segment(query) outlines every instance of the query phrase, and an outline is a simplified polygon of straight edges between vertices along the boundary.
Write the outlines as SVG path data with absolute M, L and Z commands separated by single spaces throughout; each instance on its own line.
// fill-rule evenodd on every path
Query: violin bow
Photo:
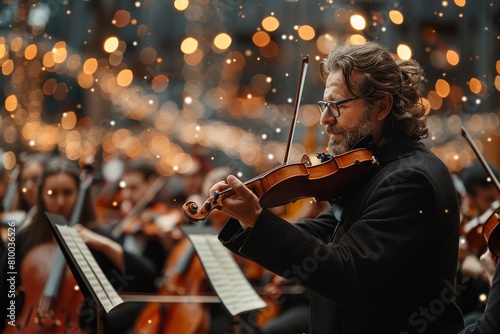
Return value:
M 147 206 L 154 198 L 158 193 L 165 185 L 168 180 L 165 176 L 158 176 L 150 187 L 137 203 L 129 210 L 125 217 L 120 220 L 112 229 L 110 233 L 113 238 L 119 238 L 124 231 L 125 223 L 134 218 L 138 216 Z
M 461 130 L 462 130 L 462 134 L 467 141 L 470 145 L 481 163 L 486 170 L 496 187 L 499 192 L 500 192 L 500 183 L 493 172 L 483 156 L 464 127 L 462 125 Z
M 284 156 L 284 160 L 283 164 L 285 164 L 289 161 L 290 157 L 290 150 L 295 130 L 296 120 L 299 108 L 300 108 L 300 102 L 302 95 L 309 59 L 309 55 L 308 55 L 302 59 L 302 63 L 301 70 L 299 78 L 299 86 L 296 95 L 294 106 L 294 110 L 292 118 L 291 127 L 289 133 L 286 149 Z

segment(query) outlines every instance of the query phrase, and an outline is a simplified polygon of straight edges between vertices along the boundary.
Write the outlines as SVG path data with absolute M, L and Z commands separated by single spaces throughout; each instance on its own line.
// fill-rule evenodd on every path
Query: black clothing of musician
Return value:
M 419 139 L 426 136 L 425 109 L 421 104 L 418 89 L 423 76 L 422 69 L 415 61 L 399 59 L 378 44 L 368 42 L 363 45 L 337 47 L 321 64 L 321 72 L 326 84 L 324 100 L 337 102 L 323 105 L 321 120 L 330 136 L 329 151 L 334 156 L 349 152 L 362 137 L 371 136 L 373 153 L 381 164 L 369 175 L 360 176 L 343 197 L 331 202 L 332 206 L 314 219 L 305 219 L 296 224 L 290 224 L 259 205 L 257 197 L 234 176 L 228 176 L 227 184 L 220 182 L 210 189 L 211 194 L 232 187 L 238 196 L 224 199 L 222 210 L 232 216 L 218 236 L 226 247 L 311 290 L 311 312 L 310 333 L 422 333 L 457 334 L 463 327 L 463 316 L 455 303 L 455 278 L 459 232 L 459 211 L 456 193 L 448 169 Z

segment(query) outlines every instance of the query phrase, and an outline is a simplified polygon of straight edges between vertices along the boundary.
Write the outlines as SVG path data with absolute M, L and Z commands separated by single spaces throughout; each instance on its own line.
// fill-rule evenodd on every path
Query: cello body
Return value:
M 66 267 L 59 293 L 59 297 L 55 299 L 44 298 L 44 288 L 54 263 L 58 250 L 58 245 L 55 243 L 44 243 L 37 246 L 28 252 L 24 258 L 21 268 L 21 275 L 20 290 L 24 292 L 25 298 L 21 311 L 16 320 L 16 326 L 6 326 L 4 333 L 7 334 L 16 333 L 39 334 L 57 334 L 61 333 L 82 334 L 87 333 L 79 327 L 79 311 L 84 298 L 70 270 Z
M 134 333 L 139 334 L 168 334 L 172 333 L 195 334 L 202 334 L 207 333 L 210 326 L 210 314 L 207 305 L 199 303 L 173 303 L 167 304 L 163 303 L 151 302 L 146 305 L 137 318 L 134 328 Z M 198 295 L 208 290 L 207 282 L 204 270 L 198 257 L 194 252 L 194 248 L 187 237 L 183 237 L 176 245 L 168 257 L 165 268 L 164 275 L 159 294 L 168 295 L 185 295 L 189 296 Z

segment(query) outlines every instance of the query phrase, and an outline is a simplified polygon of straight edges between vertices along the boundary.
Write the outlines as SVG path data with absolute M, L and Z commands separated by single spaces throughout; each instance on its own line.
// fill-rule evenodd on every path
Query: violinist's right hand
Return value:
M 258 217 L 262 211 L 262 207 L 260 206 L 259 199 L 256 195 L 241 182 L 238 178 L 233 175 L 229 175 L 227 178 L 227 183 L 223 181 L 217 183 L 209 190 L 210 196 L 214 196 L 218 192 L 224 191 L 229 188 L 233 189 L 236 195 L 225 199 L 224 198 L 222 211 L 229 215 L 231 217 L 238 220 L 243 229 L 250 227 L 253 227 Z

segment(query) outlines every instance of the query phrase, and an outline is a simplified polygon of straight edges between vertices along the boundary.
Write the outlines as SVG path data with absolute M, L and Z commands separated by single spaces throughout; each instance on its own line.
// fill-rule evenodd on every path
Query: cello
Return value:
M 25 298 L 23 307 L 16 321 L 16 326 L 8 326 L 4 333 L 86 333 L 79 327 L 79 307 L 83 301 L 83 296 L 72 274 L 67 268 L 64 256 L 55 242 L 45 242 L 34 247 L 25 255 L 20 269 L 21 275 L 20 289 L 24 290 Z M 92 174 L 84 170 L 80 175 L 80 185 L 69 224 L 74 225 L 79 221 L 87 190 L 92 181 Z
M 152 302 L 147 304 L 143 309 L 137 319 L 134 328 L 134 332 L 138 334 L 165 334 L 174 333 L 197 334 L 203 334 L 207 332 L 210 325 L 210 316 L 208 307 L 200 303 L 175 303 L 168 305 L 161 303 Z M 196 296 L 203 292 L 208 291 L 208 286 L 204 270 L 198 257 L 195 253 L 194 248 L 187 237 L 183 237 L 176 245 L 170 254 L 165 266 L 164 276 L 160 284 L 159 294 L 166 295 Z

